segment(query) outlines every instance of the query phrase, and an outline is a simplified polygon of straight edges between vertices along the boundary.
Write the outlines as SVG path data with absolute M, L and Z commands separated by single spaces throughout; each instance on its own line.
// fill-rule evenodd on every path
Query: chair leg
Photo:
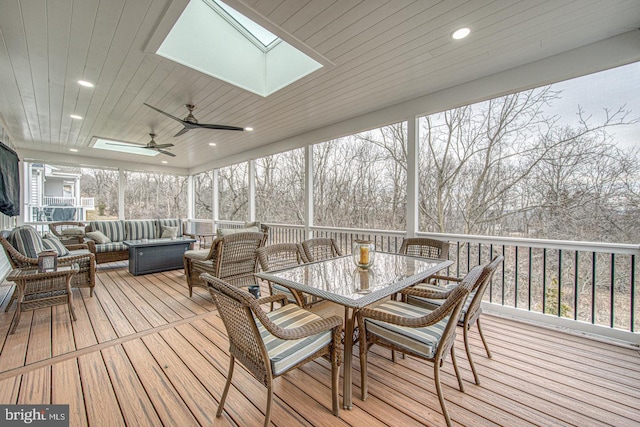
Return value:
M 339 351 L 336 347 L 331 350 L 332 370 L 331 376 L 332 386 L 332 407 L 333 413 L 337 418 L 339 415 L 339 390 L 338 392 L 339 384 L 339 374 L 340 370 L 338 360 L 337 361 L 338 355 L 335 353 Z
M 230 387 L 234 369 L 235 359 L 231 354 L 230 359 L 229 369 L 227 379 L 223 393 L 216 413 L 216 417 L 220 417 L 223 411 L 226 398 Z
M 467 325 L 463 325 L 463 338 L 465 349 L 468 359 L 474 378 L 476 384 L 479 385 L 480 383 L 472 357 L 469 344 L 468 331 L 469 327 Z
M 451 427 L 451 421 L 447 410 L 445 401 L 443 396 L 442 387 L 440 381 L 440 361 L 436 360 L 434 363 L 434 378 L 437 392 L 439 400 L 446 423 L 448 427 Z
M 460 375 L 455 354 L 454 346 L 451 346 L 450 355 L 451 353 L 452 363 L 455 371 L 459 386 L 460 391 L 464 392 L 464 388 L 461 376 Z
M 264 427 L 268 427 L 270 422 L 271 410 L 273 395 L 272 384 L 267 385 L 267 394 L 268 392 L 267 401 L 267 405 L 266 409 Z
M 359 328 L 360 332 L 359 345 L 360 365 L 361 369 L 361 400 L 365 401 L 368 396 L 368 383 L 367 376 L 368 378 L 367 367 L 368 344 L 367 340 L 366 331 L 363 324 L 359 320 Z M 343 363 L 350 363 L 350 361 L 346 361 Z
M 488 358 L 492 358 L 492 356 L 489 349 L 484 336 L 482 330 L 480 322 L 480 318 L 478 317 L 476 320 L 476 322 L 478 330 L 480 336 L 486 351 L 487 355 Z
M 391 359 L 393 363 L 396 363 L 396 354 L 395 349 L 392 349 L 391 352 Z

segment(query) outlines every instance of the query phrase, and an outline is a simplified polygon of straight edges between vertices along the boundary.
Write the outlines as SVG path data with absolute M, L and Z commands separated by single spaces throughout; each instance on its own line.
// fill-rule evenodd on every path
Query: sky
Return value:
M 593 124 L 601 122 L 605 119 L 604 108 L 615 111 L 622 106 L 631 111 L 629 118 L 640 118 L 640 62 L 626 65 L 605 71 L 553 84 L 551 89 L 562 90 L 562 98 L 553 102 L 553 113 L 560 114 L 562 124 L 576 124 L 578 120 L 577 114 L 579 105 L 589 114 L 593 116 Z M 633 125 L 614 127 L 609 131 L 621 147 L 640 147 L 640 122 Z

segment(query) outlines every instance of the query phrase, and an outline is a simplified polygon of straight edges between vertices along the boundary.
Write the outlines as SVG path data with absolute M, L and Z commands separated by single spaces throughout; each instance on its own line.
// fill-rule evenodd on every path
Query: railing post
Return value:
M 305 148 L 305 167 L 304 190 L 304 222 L 305 228 L 304 233 L 306 239 L 313 237 L 311 228 L 313 227 L 314 208 L 313 203 L 314 196 L 313 187 L 313 146 L 308 144 Z
M 418 185 L 419 179 L 419 155 L 418 151 L 419 147 L 419 118 L 415 116 L 407 120 L 407 129 L 408 133 L 407 148 L 407 192 L 406 217 L 407 223 L 406 225 L 407 237 L 415 237 L 417 231 L 419 227 L 419 213 L 418 209 L 419 193 Z

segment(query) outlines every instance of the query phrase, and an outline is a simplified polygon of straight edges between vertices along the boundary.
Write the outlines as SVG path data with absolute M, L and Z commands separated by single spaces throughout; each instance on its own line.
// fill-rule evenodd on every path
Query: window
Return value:
M 126 181 L 125 196 L 125 219 L 181 218 L 186 217 L 187 207 L 187 177 L 161 173 L 135 172 L 126 171 L 125 176 Z

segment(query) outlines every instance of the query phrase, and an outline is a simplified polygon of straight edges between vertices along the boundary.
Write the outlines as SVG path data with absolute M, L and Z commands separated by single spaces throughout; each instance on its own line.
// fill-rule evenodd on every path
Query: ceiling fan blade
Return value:
M 177 137 L 185 133 L 191 129 L 190 127 L 186 127 L 186 126 L 176 134 L 175 133 L 174 137 Z
M 196 126 L 201 128 L 212 129 L 223 130 L 240 131 L 244 131 L 244 128 L 240 127 L 223 125 L 211 124 L 198 124 L 194 126 Z
M 168 143 L 166 144 L 157 144 L 153 147 L 156 148 L 160 149 L 164 148 L 173 147 L 174 145 L 175 144 Z
M 163 154 L 173 157 L 177 156 L 176 155 L 170 152 L 164 150 L 158 149 L 159 150 L 155 150 Z
M 181 119 L 163 111 L 157 108 L 146 103 L 142 103 L 145 105 L 168 117 L 173 119 L 179 122 L 183 123 L 185 122 Z

